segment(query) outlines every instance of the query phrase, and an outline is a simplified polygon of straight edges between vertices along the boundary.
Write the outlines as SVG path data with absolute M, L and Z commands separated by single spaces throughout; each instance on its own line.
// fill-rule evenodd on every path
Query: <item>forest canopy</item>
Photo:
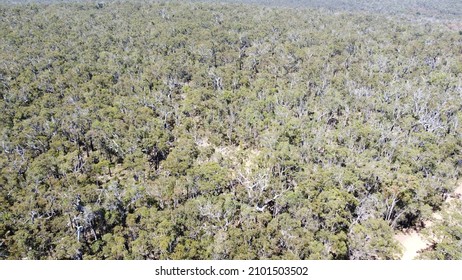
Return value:
M 173 1 L 96 2 L 90 1 L 2 1 L 0 9 L 0 259 L 400 259 L 401 250 L 393 231 L 418 226 L 434 212 L 443 208 L 443 200 L 455 189 L 462 172 L 462 24 L 454 18 L 461 14 L 460 1 L 411 1 L 382 10 L 372 1 L 332 1 L 290 1 L 274 6 L 259 0 L 244 4 Z M 460 256 L 462 219 L 459 212 L 432 229 L 435 236 L 444 235 L 423 258 L 456 259 Z M 404 16 L 414 4 L 420 15 Z M 349 2 L 373 4 L 352 7 Z

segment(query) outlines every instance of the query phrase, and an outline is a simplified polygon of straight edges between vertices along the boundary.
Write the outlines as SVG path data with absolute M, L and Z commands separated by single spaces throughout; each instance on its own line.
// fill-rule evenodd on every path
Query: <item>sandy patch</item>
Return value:
M 416 258 L 421 250 L 428 248 L 431 244 L 425 241 L 420 233 L 413 229 L 404 232 L 400 232 L 395 235 L 395 239 L 402 245 L 403 251 L 402 260 L 412 260 Z M 445 201 L 445 203 L 449 203 L 451 200 L 458 199 L 462 199 L 462 182 L 454 191 Z M 441 220 L 442 218 L 441 214 L 435 211 L 432 215 L 433 220 Z M 433 226 L 433 222 L 429 220 L 424 222 L 426 228 Z
M 454 190 L 454 194 L 457 196 L 461 197 L 462 195 L 462 183 Z
M 395 239 L 400 242 L 403 247 L 403 251 L 402 260 L 411 260 L 415 259 L 418 255 L 419 251 L 420 251 L 428 247 L 430 244 L 424 241 L 424 240 L 420 234 L 414 230 L 411 230 L 407 232 L 401 232 L 395 235 Z

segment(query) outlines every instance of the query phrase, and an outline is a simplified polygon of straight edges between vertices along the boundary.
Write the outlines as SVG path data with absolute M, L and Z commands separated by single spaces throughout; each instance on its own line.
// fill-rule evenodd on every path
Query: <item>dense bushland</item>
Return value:
M 395 229 L 415 226 L 430 215 L 453 189 L 461 173 L 462 35 L 440 23 L 410 21 L 374 14 L 308 9 L 224 4 L 127 2 L 103 3 L 0 4 L 0 259 L 395 259 L 401 254 L 392 234 Z M 462 219 L 440 228 L 457 241 Z M 433 254 L 431 258 L 458 258 L 456 249 L 454 254 Z

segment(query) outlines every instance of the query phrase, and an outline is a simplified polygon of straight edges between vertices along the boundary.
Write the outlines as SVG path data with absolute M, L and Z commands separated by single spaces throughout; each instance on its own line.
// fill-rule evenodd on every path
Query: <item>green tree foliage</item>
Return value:
M 395 3 L 384 15 L 378 15 L 377 1 L 345 1 L 341 3 L 368 2 L 371 13 L 357 12 L 359 6 L 331 11 L 334 1 L 311 1 L 309 7 L 322 7 L 327 9 L 290 8 L 301 1 L 285 1 L 286 8 L 238 4 L 120 1 L 98 5 L 88 2 L 0 4 L 0 259 L 398 259 L 400 251 L 393 239 L 393 230 L 415 226 L 428 216 L 429 211 L 438 209 L 461 175 L 461 105 L 461 37 L 449 21 L 436 20 L 458 1 L 446 0 L 431 14 L 430 8 L 417 10 L 422 14 L 402 17 L 402 12 L 422 1 L 399 5 Z M 460 259 L 460 218 L 455 214 L 434 228 L 438 240 L 428 258 Z
M 442 210 L 442 216 L 434 221 L 435 224 L 431 227 L 425 230 L 425 234 L 428 240 L 432 244 L 431 248 L 420 255 L 421 259 L 455 260 L 460 260 L 462 257 L 462 215 L 460 211 L 461 201 L 455 200 L 445 205 L 445 206 Z

